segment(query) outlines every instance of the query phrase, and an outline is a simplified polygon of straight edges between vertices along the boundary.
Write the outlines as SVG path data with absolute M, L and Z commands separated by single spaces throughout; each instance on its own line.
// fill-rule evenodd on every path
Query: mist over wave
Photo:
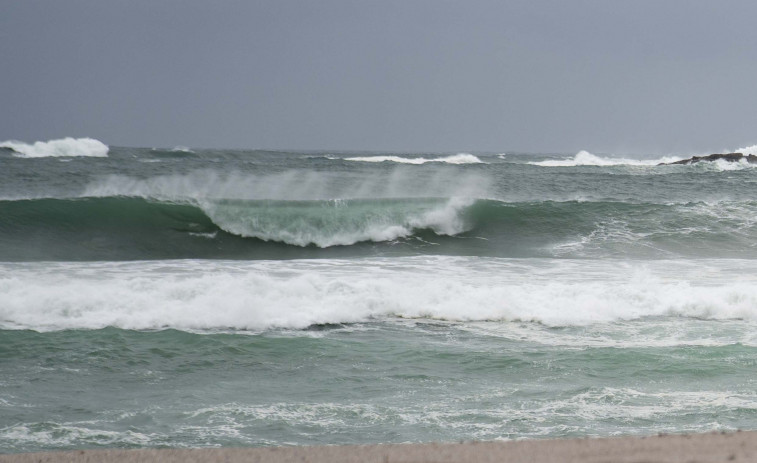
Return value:
M 40 141 L 30 144 L 17 141 L 7 141 L 0 143 L 0 148 L 7 148 L 12 150 L 16 156 L 32 158 L 49 157 L 107 157 L 109 149 L 109 147 L 98 140 L 90 138 L 68 138 L 52 140 L 46 142 Z
M 223 172 L 217 170 L 203 169 L 184 174 L 161 175 L 144 178 L 115 174 L 105 176 L 89 183 L 81 193 L 81 197 L 99 197 L 122 196 L 168 199 L 328 200 L 335 199 L 388 198 L 435 197 L 486 197 L 491 189 L 492 179 L 477 172 L 427 171 L 420 174 L 404 170 L 392 170 L 383 172 L 357 172 L 347 176 L 342 173 L 294 169 L 262 175 L 253 173 Z

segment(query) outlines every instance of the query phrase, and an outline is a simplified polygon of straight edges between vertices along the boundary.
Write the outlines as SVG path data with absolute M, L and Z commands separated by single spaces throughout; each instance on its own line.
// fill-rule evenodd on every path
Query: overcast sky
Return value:
M 97 138 L 111 145 L 130 146 L 428 151 L 490 151 L 644 153 L 652 154 L 706 152 L 757 144 L 757 1 L 679 1 L 592 1 L 299 0 L 206 0 L 0 0 L 0 140 L 15 139 L 29 142 L 71 136 Z

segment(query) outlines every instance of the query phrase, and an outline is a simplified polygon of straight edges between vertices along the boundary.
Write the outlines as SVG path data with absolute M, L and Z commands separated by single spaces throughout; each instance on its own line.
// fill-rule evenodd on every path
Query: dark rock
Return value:
M 668 163 L 662 163 L 657 165 L 684 165 L 695 164 L 701 162 L 710 162 L 719 160 L 723 160 L 729 162 L 740 162 L 745 161 L 745 162 L 757 164 L 757 156 L 753 155 L 745 155 L 741 153 L 728 153 L 724 154 L 713 154 L 705 156 L 695 156 L 691 158 L 679 161 Z

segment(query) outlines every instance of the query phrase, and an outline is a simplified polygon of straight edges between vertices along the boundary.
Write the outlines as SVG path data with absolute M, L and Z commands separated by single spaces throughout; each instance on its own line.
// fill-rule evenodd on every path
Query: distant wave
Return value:
M 411 158 L 396 156 L 370 156 L 345 158 L 346 161 L 369 162 L 373 162 L 377 163 L 382 162 L 392 162 L 408 164 L 414 164 L 418 165 L 433 162 L 453 164 L 477 164 L 484 163 L 479 158 L 471 154 L 465 153 L 461 153 L 449 156 L 430 159 L 424 158 Z
M 622 165 L 645 166 L 654 166 L 663 163 L 675 162 L 683 158 L 671 156 L 663 157 L 658 159 L 646 160 L 606 157 L 601 157 L 582 150 L 572 158 L 560 160 L 548 160 L 532 162 L 528 164 L 546 167 L 563 167 L 586 166 L 609 166 Z
M 196 153 L 188 147 L 180 145 L 177 145 L 170 149 L 166 148 L 157 148 L 154 147 L 150 150 L 154 152 L 173 153 Z
M 0 148 L 7 148 L 12 150 L 14 154 L 20 157 L 36 158 L 43 157 L 107 157 L 109 149 L 108 146 L 98 140 L 90 138 L 68 138 L 51 140 L 46 142 L 38 141 L 32 144 L 29 144 L 18 141 L 7 141 L 0 143 Z

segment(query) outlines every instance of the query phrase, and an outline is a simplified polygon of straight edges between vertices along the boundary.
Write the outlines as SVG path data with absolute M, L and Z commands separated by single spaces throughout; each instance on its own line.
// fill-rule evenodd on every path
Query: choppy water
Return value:
M 170 447 L 329 444 L 623 435 L 757 427 L 757 198 L 754 193 L 757 169 L 744 164 L 655 165 L 674 158 L 619 159 L 611 156 L 460 153 L 405 154 L 109 148 L 94 141 L 64 140 L 49 144 L 6 144 L 0 151 L 0 450 L 6 452 L 103 447 Z

